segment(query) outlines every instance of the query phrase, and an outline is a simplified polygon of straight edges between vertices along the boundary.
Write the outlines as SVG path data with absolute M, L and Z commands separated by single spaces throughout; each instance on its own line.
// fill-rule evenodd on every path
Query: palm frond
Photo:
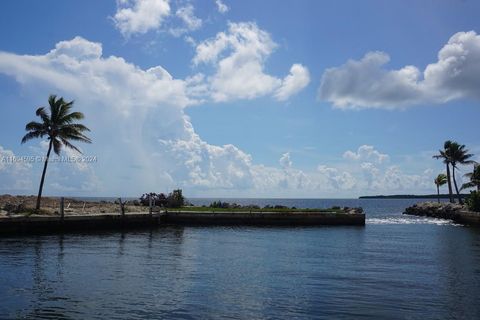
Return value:
M 47 125 L 50 124 L 50 117 L 46 110 L 45 111 L 45 107 L 41 107 L 36 110 L 36 115 L 40 117 L 42 119 L 43 123 Z
M 461 162 L 461 164 L 466 165 L 472 164 L 476 164 L 477 162 L 473 160 L 465 160 Z
M 53 94 L 51 94 L 48 99 L 48 102 L 50 106 L 54 105 L 56 101 L 56 98 L 57 96 Z
M 84 118 L 83 112 L 71 112 L 74 102 L 73 100 L 69 102 L 65 101 L 62 96 L 58 99 L 56 95 L 50 95 L 48 99 L 50 111 L 48 113 L 44 106 L 36 110 L 36 115 L 42 118 L 42 122 L 31 121 L 26 126 L 26 130 L 29 131 L 22 139 L 22 143 L 34 138 L 47 136 L 51 139 L 53 148 L 55 153 L 59 154 L 63 146 L 70 148 L 81 153 L 79 149 L 69 142 L 70 140 L 88 143 L 93 141 L 82 132 L 87 132 L 91 130 L 84 125 L 79 123 L 75 123 L 76 120 L 80 120 Z
M 32 121 L 28 123 L 25 128 L 26 131 L 45 131 L 46 133 L 46 128 L 44 124 L 34 121 Z
M 57 133 L 58 135 L 68 139 L 69 138 L 71 137 L 73 139 L 79 138 L 87 140 L 91 140 L 89 138 L 85 136 L 82 132 L 89 128 L 87 128 L 80 124 L 74 124 L 76 125 L 71 124 L 73 125 L 66 125 L 59 128 Z M 80 128 L 77 127 L 79 126 Z
M 62 142 L 60 141 L 56 138 L 54 138 L 53 141 L 53 149 L 55 153 L 55 154 L 60 155 L 60 154 L 62 147 Z
M 62 97 L 61 97 L 58 99 L 56 99 L 56 96 L 53 96 L 53 99 L 49 99 L 49 103 L 51 114 L 51 116 L 52 122 L 58 124 L 59 116 L 62 106 L 65 103 Z
M 76 120 L 82 120 L 84 117 L 83 113 L 79 112 L 73 112 L 62 116 L 59 120 L 59 122 L 66 124 L 69 124 Z
M 462 190 L 475 187 L 478 185 L 476 184 L 475 183 L 471 181 L 471 182 L 464 183 L 461 187 L 460 191 L 461 190 Z
M 80 133 L 76 134 L 60 135 L 58 136 L 62 139 L 77 141 L 88 143 L 92 143 L 92 140 L 86 136 Z
M 72 144 L 67 140 L 61 137 L 60 138 L 60 139 L 65 147 L 67 147 L 76 151 L 81 154 L 82 154 L 82 153 L 77 147 Z
M 59 130 L 67 131 L 78 132 L 80 133 L 86 131 L 90 132 L 89 131 L 91 130 L 82 124 L 74 123 L 75 124 L 71 124 L 63 125 Z
M 45 134 L 45 133 L 38 131 L 33 131 L 29 132 L 22 138 L 21 143 L 23 144 L 32 139 L 36 138 L 40 138 L 44 136 Z
M 60 105 L 58 116 L 59 120 L 63 118 L 65 115 L 69 114 L 70 111 L 73 106 L 74 101 L 69 101 L 71 102 L 64 102 Z M 63 99 L 61 100 L 63 101 Z
M 444 142 L 444 149 L 446 150 L 450 148 L 453 142 L 450 140 L 448 140 Z
M 447 176 L 444 174 L 440 174 L 434 179 L 434 183 L 438 186 L 441 186 L 447 183 Z

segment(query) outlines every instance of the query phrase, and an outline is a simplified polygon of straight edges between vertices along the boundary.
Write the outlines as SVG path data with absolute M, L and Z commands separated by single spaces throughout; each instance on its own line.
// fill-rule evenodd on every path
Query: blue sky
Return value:
M 164 192 L 179 187 L 189 196 L 290 197 L 356 197 L 360 195 L 402 193 L 434 193 L 433 178 L 443 170 L 442 164 L 430 158 L 448 138 L 465 144 L 480 159 L 478 123 L 480 90 L 480 30 L 477 15 L 480 3 L 472 1 L 216 1 L 122 0 L 118 1 L 3 1 L 0 5 L 0 157 L 0 193 L 35 194 L 38 184 L 42 162 L 20 159 L 25 156 L 42 156 L 47 146 L 40 140 L 21 145 L 25 124 L 35 118 L 35 108 L 46 104 L 49 93 L 75 100 L 75 107 L 86 114 L 85 124 L 92 129 L 93 145 L 80 145 L 85 157 L 94 157 L 96 161 L 86 162 L 85 158 L 50 164 L 45 187 L 46 195 L 135 196 L 148 191 Z M 65 149 L 64 156 L 79 157 Z

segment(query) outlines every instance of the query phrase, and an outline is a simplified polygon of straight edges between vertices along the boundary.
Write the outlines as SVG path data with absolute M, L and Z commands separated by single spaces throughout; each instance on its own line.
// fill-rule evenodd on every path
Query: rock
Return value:
M 352 214 L 362 214 L 363 212 L 363 208 L 359 207 L 357 208 L 349 208 L 347 211 L 346 209 L 347 213 Z
M 428 202 L 421 203 L 415 204 L 413 206 L 406 208 L 404 214 L 412 215 L 433 217 L 447 219 L 454 219 L 458 215 L 460 211 L 465 209 L 463 205 L 457 204 L 448 203 Z

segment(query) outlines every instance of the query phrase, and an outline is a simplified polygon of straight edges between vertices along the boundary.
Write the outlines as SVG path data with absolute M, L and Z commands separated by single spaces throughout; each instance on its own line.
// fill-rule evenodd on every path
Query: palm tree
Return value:
M 462 185 L 461 190 L 476 187 L 478 192 L 479 190 L 480 192 L 480 165 L 476 164 L 474 167 L 474 168 L 473 172 L 465 174 L 464 176 L 468 178 L 469 178 L 470 181 Z
M 45 107 L 41 107 L 36 110 L 36 115 L 41 118 L 41 122 L 32 121 L 27 124 L 25 128 L 28 132 L 22 139 L 22 144 L 34 138 L 42 138 L 47 136 L 49 141 L 49 145 L 41 178 L 36 205 L 36 210 L 40 209 L 41 198 L 46 171 L 50 154 L 53 146 L 54 153 L 59 155 L 63 146 L 74 150 L 81 153 L 79 149 L 70 143 L 70 141 L 78 141 L 91 143 L 90 139 L 82 133 L 90 130 L 85 126 L 74 121 L 84 119 L 83 113 L 79 112 L 71 112 L 74 101 L 66 102 L 61 96 L 58 100 L 56 95 L 50 95 L 48 100 L 49 106 L 49 113 Z
M 476 161 L 470 160 L 473 156 L 473 154 L 468 154 L 469 150 L 465 148 L 465 145 L 461 145 L 456 142 L 452 142 L 448 150 L 449 161 L 452 166 L 452 176 L 455 188 L 458 198 L 460 204 L 463 204 L 458 187 L 456 182 L 455 173 L 455 169 L 458 169 L 457 165 L 460 164 L 464 165 L 476 163 L 474 162 Z
M 446 170 L 447 180 L 449 195 L 449 200 L 452 204 L 454 202 L 452 194 L 453 194 L 452 189 L 451 180 L 450 167 L 450 163 L 448 151 L 452 142 L 453 141 L 447 140 L 449 141 L 445 141 L 443 150 L 439 150 L 439 154 L 438 155 L 434 155 L 433 158 L 438 159 L 442 159 L 443 162 L 446 166 Z
M 438 202 L 439 204 L 440 202 L 440 194 L 439 187 L 445 185 L 447 182 L 447 176 L 444 174 L 439 174 L 434 180 L 434 182 L 437 188 Z

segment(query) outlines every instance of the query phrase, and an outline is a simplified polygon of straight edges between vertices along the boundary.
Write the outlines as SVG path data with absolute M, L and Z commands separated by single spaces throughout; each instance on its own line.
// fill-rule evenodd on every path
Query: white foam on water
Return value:
M 388 225 L 421 224 L 443 225 L 458 226 L 463 226 L 460 224 L 458 224 L 450 220 L 436 218 L 420 217 L 387 217 L 383 218 L 366 218 L 366 224 L 379 225 Z

